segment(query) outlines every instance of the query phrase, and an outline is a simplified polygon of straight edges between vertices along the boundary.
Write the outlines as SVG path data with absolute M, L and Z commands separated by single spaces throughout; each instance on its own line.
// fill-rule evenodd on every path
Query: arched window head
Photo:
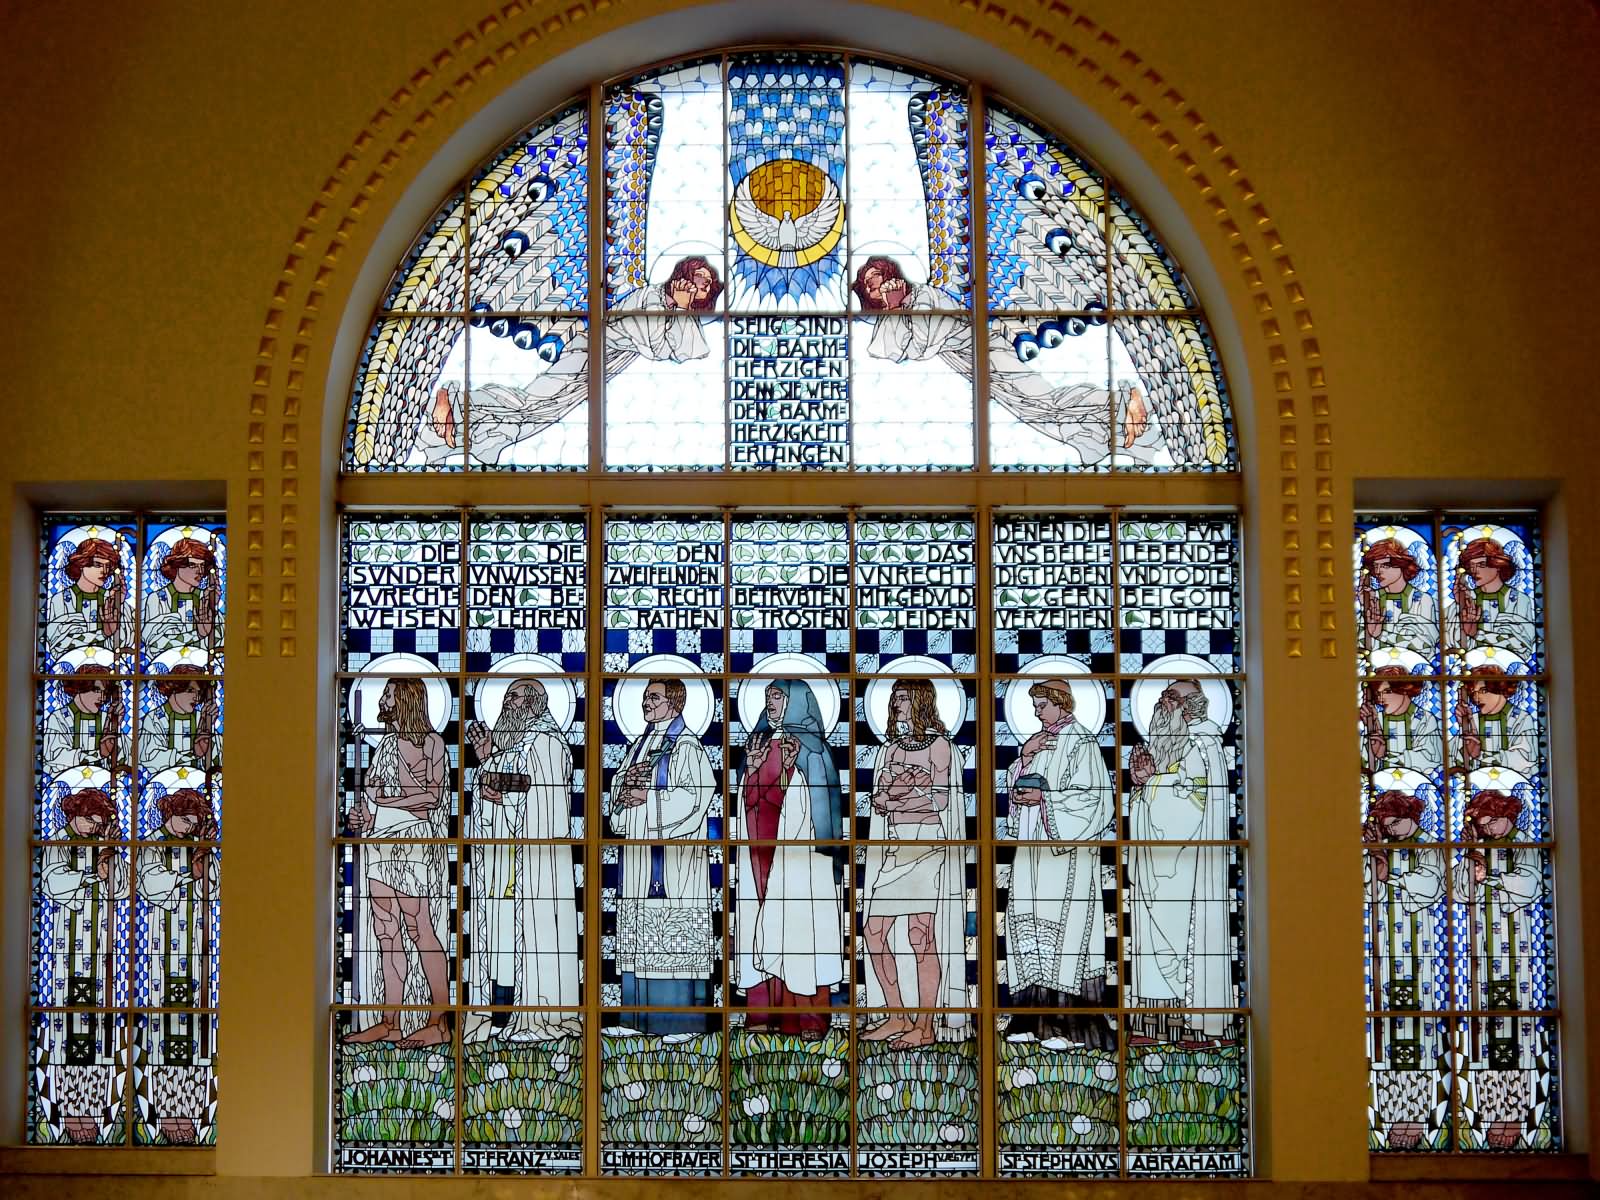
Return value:
M 832 51 L 731 52 L 661 68 L 603 88 L 601 130 L 581 99 L 528 126 L 454 188 L 392 275 L 356 374 L 343 462 L 346 472 L 490 470 L 895 471 L 1231 471 L 1238 466 L 1225 385 L 1202 315 L 1182 274 L 1126 197 L 1086 156 L 994 98 L 923 70 Z

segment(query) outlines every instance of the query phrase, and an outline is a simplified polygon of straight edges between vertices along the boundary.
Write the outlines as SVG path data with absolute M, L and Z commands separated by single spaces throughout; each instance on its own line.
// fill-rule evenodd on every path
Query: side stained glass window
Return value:
M 227 540 L 220 513 L 48 513 L 42 518 L 35 685 L 37 713 L 32 829 L 32 960 L 30 976 L 27 1140 L 33 1144 L 197 1146 L 215 1144 L 218 986 Z
M 1543 644 L 1543 579 L 1537 516 L 1530 512 L 1442 512 L 1362 514 L 1354 543 L 1360 669 L 1357 724 L 1364 770 L 1361 804 L 1365 905 L 1370 1147 L 1385 1152 L 1531 1152 L 1562 1148 L 1552 860 L 1555 851 L 1546 727 L 1547 668 Z
M 1238 466 L 1225 385 L 1203 316 L 1187 280 L 1131 201 L 1082 152 L 969 86 L 910 66 L 834 51 L 783 49 L 705 56 L 614 82 L 525 129 L 454 188 L 400 263 L 372 323 L 353 389 L 345 471 L 600 470 L 622 472 L 1232 471 Z

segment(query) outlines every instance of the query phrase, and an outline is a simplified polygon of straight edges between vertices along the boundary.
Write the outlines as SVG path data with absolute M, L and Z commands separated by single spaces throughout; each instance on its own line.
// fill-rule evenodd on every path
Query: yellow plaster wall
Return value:
M 1597 508 L 1591 276 L 1596 243 L 1593 78 L 1600 69 L 1600 17 L 1589 3 L 1398 5 L 1380 0 L 1181 3 L 928 0 L 863 6 L 877 22 L 909 13 L 989 43 L 1029 68 L 1080 100 L 1152 172 L 1215 273 L 1214 303 L 1241 412 L 1253 572 L 1255 785 L 1264 799 L 1253 870 L 1258 1142 L 1262 1172 L 1281 1182 L 1366 1180 L 1353 789 L 1357 770 L 1348 712 L 1353 642 L 1342 544 L 1354 499 L 1551 499 L 1553 634 L 1560 804 L 1572 815 L 1561 860 L 1568 980 L 1600 977 L 1600 869 L 1580 874 L 1577 845 L 1600 846 L 1600 815 L 1580 791 L 1600 716 L 1571 702 L 1600 678 L 1600 628 L 1583 599 L 1600 588 L 1600 560 L 1580 540 Z M 690 5 L 632 0 L 348 2 L 238 5 L 12 4 L 0 15 L 7 258 L 4 482 L 13 502 L 94 495 L 87 484 L 201 479 L 224 482 L 235 550 L 230 609 L 229 863 L 219 1178 L 184 1185 L 206 1195 L 287 1194 L 316 1167 L 325 1072 L 325 663 L 331 448 L 321 410 L 338 328 L 361 265 L 403 190 L 455 131 L 518 79 L 601 37 L 618 67 L 658 53 L 630 24 L 672 11 L 716 45 L 736 22 Z M 27 790 L 25 659 L 7 646 L 5 1010 L 20 1021 L 19 797 Z M 819 39 L 855 42 L 846 6 L 804 8 L 742 0 L 739 21 L 810 22 Z M 1600 1076 L 1600 1039 L 1569 1018 L 1569 1076 Z M 1515 480 L 1498 492 L 1426 481 L 1410 494 L 1380 480 Z M 7 561 L 27 560 L 26 524 L 0 526 Z M 1573 1137 L 1587 1145 L 1595 1121 L 1574 1112 Z M 0 1166 L 35 1169 L 38 1157 L 9 1155 Z

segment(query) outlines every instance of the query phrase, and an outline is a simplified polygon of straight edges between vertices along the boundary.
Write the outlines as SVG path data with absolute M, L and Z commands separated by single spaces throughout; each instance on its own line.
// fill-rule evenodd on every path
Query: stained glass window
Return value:
M 101 512 L 89 514 L 48 513 L 42 518 L 36 673 L 37 733 L 32 812 L 32 939 L 27 1140 L 34 1144 L 195 1146 L 215 1143 L 220 884 L 227 539 L 219 513 Z
M 1357 724 L 1364 770 L 1361 804 L 1365 905 L 1370 1147 L 1383 1152 L 1523 1152 L 1562 1148 L 1552 870 L 1554 845 L 1545 712 L 1548 677 L 1543 645 L 1543 579 L 1537 518 L 1529 512 L 1444 511 L 1360 514 L 1353 546 L 1361 672 Z
M 342 516 L 332 1166 L 344 1172 L 850 1178 L 1243 1176 L 1250 1171 L 1240 527 L 1232 507 L 1180 511 L 1136 474 L 1205 474 L 1209 497 L 1239 494 L 1227 388 L 1194 292 L 1137 207 L 1091 159 L 983 89 L 916 67 L 828 47 L 717 52 L 602 83 L 521 132 L 450 191 L 392 276 L 353 379 Z M 1050 475 L 1122 477 L 1119 505 L 1065 509 Z M 519 472 L 473 484 L 481 510 L 440 472 Z
M 1131 201 L 1082 153 L 999 101 L 920 69 L 833 51 L 794 49 L 708 56 L 617 81 L 527 127 L 450 192 L 396 269 L 373 321 L 354 384 L 343 464 L 348 472 L 493 470 L 726 471 L 1231 471 L 1237 464 L 1225 385 L 1203 318 L 1187 281 Z

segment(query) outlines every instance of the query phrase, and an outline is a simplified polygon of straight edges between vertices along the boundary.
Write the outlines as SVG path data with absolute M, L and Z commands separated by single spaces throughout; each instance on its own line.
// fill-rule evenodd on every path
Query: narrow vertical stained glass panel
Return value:
M 976 581 L 974 521 L 964 514 L 920 516 L 875 516 L 858 518 L 855 527 L 856 670 L 869 673 L 909 674 L 921 671 L 973 671 L 976 666 Z
M 226 534 L 215 514 L 46 516 L 42 524 L 43 615 L 39 626 L 36 759 L 32 829 L 34 849 L 28 1140 L 34 1143 L 212 1145 L 215 1139 L 222 775 L 222 681 L 227 559 Z
M 413 516 L 347 517 L 343 543 L 343 657 L 346 670 L 369 670 L 377 657 L 400 654 L 416 660 L 415 670 L 459 670 L 461 650 L 461 531 L 458 517 L 420 514 Z
M 1536 517 L 1528 512 L 1358 514 L 1354 545 L 1363 680 L 1359 722 L 1364 755 L 1363 848 L 1366 884 L 1368 1047 L 1371 1081 L 1369 1146 L 1376 1151 L 1528 1152 L 1560 1148 L 1553 858 L 1556 850 L 1544 708 L 1540 553 Z
M 682 655 L 702 671 L 716 671 L 722 668 L 724 650 L 726 569 L 724 525 L 720 519 L 686 518 L 614 518 L 605 522 L 604 664 L 608 670 L 621 670 L 658 652 Z

